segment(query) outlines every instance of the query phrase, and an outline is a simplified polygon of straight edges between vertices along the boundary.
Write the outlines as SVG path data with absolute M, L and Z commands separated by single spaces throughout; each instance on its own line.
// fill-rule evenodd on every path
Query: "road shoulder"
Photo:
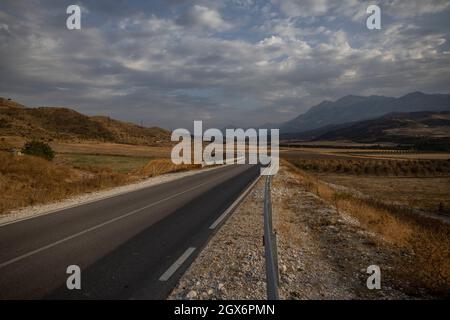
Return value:
M 0 215 L 0 226 L 43 215 L 89 203 L 106 199 L 153 186 L 201 173 L 220 168 L 221 167 L 208 168 L 165 174 L 158 176 L 149 178 L 138 182 L 112 188 L 98 191 L 81 194 L 61 201 L 46 204 L 30 206 L 17 209 L 4 214 Z
M 278 236 L 278 249 L 280 276 L 280 299 L 414 299 L 392 273 L 395 266 L 393 262 L 397 257 L 398 253 L 376 234 L 367 231 L 359 225 L 358 221 L 341 210 L 339 211 L 310 192 L 305 184 L 289 167 L 282 166 L 278 174 L 274 177 L 272 189 L 274 223 Z M 263 219 L 264 179 L 261 179 L 252 191 L 206 246 L 182 277 L 177 286 L 172 292 L 168 299 L 266 299 L 265 263 L 263 241 Z M 368 276 L 367 268 L 372 265 L 379 265 L 382 271 L 382 290 L 369 290 L 366 285 Z
M 263 213 L 264 179 L 260 179 L 243 201 L 221 227 L 190 266 L 168 298 L 172 299 L 265 299 L 265 274 L 263 253 L 264 249 L 262 241 L 263 231 Z

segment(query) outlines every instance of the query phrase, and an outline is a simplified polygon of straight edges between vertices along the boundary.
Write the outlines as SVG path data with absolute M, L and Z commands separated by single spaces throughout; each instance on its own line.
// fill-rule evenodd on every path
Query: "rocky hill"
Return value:
M 0 98 L 0 136 L 20 136 L 32 139 L 71 141 L 89 140 L 139 145 L 166 145 L 170 143 L 170 132 L 166 130 L 156 127 L 148 128 L 102 116 L 87 116 L 68 108 L 41 107 L 37 108 L 28 108 L 8 99 Z

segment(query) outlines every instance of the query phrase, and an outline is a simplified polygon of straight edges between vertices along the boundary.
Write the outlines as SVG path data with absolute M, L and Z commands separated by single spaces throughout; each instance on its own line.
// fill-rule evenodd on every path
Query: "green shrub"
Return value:
M 50 161 L 53 160 L 54 156 L 55 156 L 54 152 L 51 147 L 47 144 L 43 142 L 32 140 L 34 141 L 27 142 L 22 149 L 22 153 L 26 154 L 40 157 Z

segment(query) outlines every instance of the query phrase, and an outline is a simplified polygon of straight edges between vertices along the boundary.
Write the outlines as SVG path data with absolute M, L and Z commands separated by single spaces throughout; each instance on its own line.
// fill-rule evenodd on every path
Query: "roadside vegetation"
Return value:
M 295 159 L 289 160 L 299 168 L 306 171 L 311 171 L 317 173 L 341 173 L 353 175 L 389 176 L 410 176 L 414 177 L 444 175 L 450 176 L 450 160 L 402 160 L 352 159 L 347 159 Z
M 34 140 L 26 143 L 22 149 L 22 153 L 39 157 L 51 161 L 55 156 L 55 154 L 51 147 L 46 143 L 44 142 Z
M 74 153 L 64 154 L 56 153 L 55 159 L 51 162 L 52 157 L 48 157 L 52 150 L 46 143 L 26 143 L 22 155 L 15 155 L 10 152 L 0 151 L 0 207 L 0 214 L 4 214 L 12 210 L 27 206 L 53 202 L 65 199 L 80 194 L 123 185 L 139 181 L 139 180 L 163 174 L 202 168 L 198 165 L 174 165 L 169 158 L 155 158 L 145 156 L 98 154 L 80 154 Z M 133 151 L 120 145 L 119 152 L 125 149 L 129 152 Z M 110 146 L 106 149 L 113 154 L 115 150 Z
M 382 199 L 386 202 L 400 204 L 432 213 L 441 214 L 450 214 L 450 199 L 449 195 L 450 189 L 450 160 L 390 160 L 368 159 L 301 159 L 289 158 L 290 163 L 294 164 L 297 168 L 316 175 L 321 179 L 327 182 L 352 189 L 375 198 Z
M 365 195 L 369 195 L 373 198 L 382 199 L 384 202 L 419 210 L 434 215 L 443 216 L 450 215 L 450 177 L 446 176 L 415 177 L 405 176 L 359 176 L 344 174 L 317 174 L 320 179 L 329 183 L 347 188 L 348 192 L 359 192 Z
M 152 160 L 145 165 L 134 172 L 138 176 L 147 178 L 169 173 L 184 171 L 196 169 L 201 169 L 201 165 L 188 164 L 174 165 L 170 159 L 156 159 Z
M 68 164 L 77 169 L 90 171 L 101 168 L 110 168 L 113 172 L 127 174 L 139 169 L 148 163 L 151 159 L 150 157 L 132 156 L 113 155 L 93 154 L 59 154 L 56 160 L 61 163 Z
M 39 157 L 26 155 L 21 156 L 17 156 L 4 152 L 0 152 L 0 188 L 2 191 L 0 194 L 0 213 L 4 213 L 9 210 L 30 205 L 40 204 L 60 200 L 81 193 L 97 190 L 122 184 L 128 182 L 127 175 L 118 174 L 106 169 L 97 169 L 94 171 L 81 171 L 69 166 L 55 164 Z
M 419 164 L 415 161 L 399 166 L 389 163 L 361 162 L 351 160 L 350 164 L 344 165 L 344 161 L 324 160 L 322 164 L 315 162 L 304 164 L 305 160 L 297 161 L 289 158 L 289 161 L 284 160 L 285 165 L 289 166 L 310 192 L 314 193 L 322 199 L 332 205 L 338 210 L 346 213 L 356 218 L 365 229 L 380 236 L 381 245 L 390 246 L 402 253 L 395 263 L 395 269 L 396 277 L 408 283 L 410 287 L 424 288 L 433 294 L 444 297 L 450 297 L 450 233 L 450 225 L 435 218 L 417 213 L 410 207 L 388 202 L 383 198 L 374 196 L 370 193 L 366 197 L 335 185 L 331 185 L 324 181 L 324 172 L 342 173 L 348 176 L 353 175 L 353 181 L 357 181 L 365 172 L 365 168 L 369 168 L 373 174 L 372 178 L 376 178 L 376 172 L 375 165 L 385 169 L 379 169 L 380 174 L 385 174 L 390 172 L 394 175 L 397 169 L 399 174 L 413 174 L 412 168 L 418 166 L 417 174 L 429 174 L 433 172 L 444 173 L 431 168 L 442 168 L 443 171 L 448 170 L 445 162 L 430 163 L 426 162 Z M 420 190 L 410 195 L 414 197 L 420 194 Z M 402 171 L 405 167 L 408 171 Z

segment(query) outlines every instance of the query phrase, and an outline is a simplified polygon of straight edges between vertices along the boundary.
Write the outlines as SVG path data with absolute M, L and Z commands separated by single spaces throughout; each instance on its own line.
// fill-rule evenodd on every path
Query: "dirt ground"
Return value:
M 307 191 L 304 185 L 285 166 L 273 181 L 272 196 L 274 202 L 275 222 L 279 237 L 278 245 L 280 272 L 280 295 L 285 299 L 404 299 L 409 298 L 391 277 L 390 272 L 393 267 L 389 261 L 394 253 L 378 245 L 382 239 L 377 239 L 376 235 L 364 231 L 359 225 L 357 221 L 343 212 L 338 212 L 313 194 Z M 381 270 L 381 281 L 382 285 L 380 290 L 368 290 L 366 283 L 368 277 L 367 268 L 372 265 L 378 265 Z
M 274 179 L 272 189 L 274 224 L 277 230 L 280 277 L 280 298 L 285 299 L 402 299 L 431 298 L 419 289 L 410 290 L 410 283 L 396 278 L 394 261 L 398 261 L 398 256 L 407 254 L 393 249 L 378 236 L 364 230 L 356 220 L 343 212 L 339 212 L 308 191 L 301 181 L 288 167 L 283 166 Z M 215 235 L 190 267 L 168 299 L 266 299 L 264 248 L 262 240 L 263 230 L 263 178 L 255 188 Z M 381 290 L 368 290 L 366 283 L 368 277 L 367 268 L 372 265 L 378 265 L 381 270 Z

